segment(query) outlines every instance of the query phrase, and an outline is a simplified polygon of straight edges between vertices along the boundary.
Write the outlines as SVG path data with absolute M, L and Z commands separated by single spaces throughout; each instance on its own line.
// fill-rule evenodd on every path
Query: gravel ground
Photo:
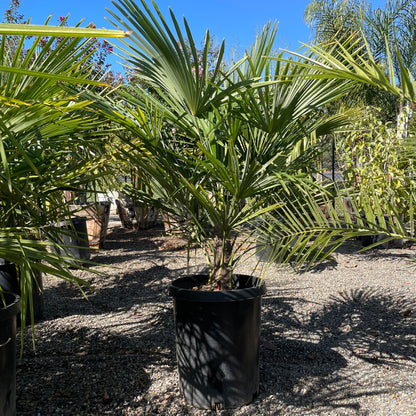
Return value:
M 44 278 L 44 319 L 35 325 L 36 351 L 32 347 L 30 329 L 25 335 L 23 358 L 18 361 L 17 376 L 17 412 L 19 416 L 82 415 L 360 415 L 394 416 L 416 415 L 416 290 L 415 265 L 410 259 L 414 249 L 373 250 L 367 253 L 355 254 L 358 243 L 352 243 L 335 254 L 335 261 L 323 264 L 303 274 L 295 274 L 286 269 L 269 270 L 266 277 L 267 293 L 263 299 L 260 362 L 260 394 L 253 403 L 236 410 L 212 412 L 195 409 L 187 405 L 179 395 L 175 361 L 172 302 L 167 293 L 167 286 L 172 279 L 187 273 L 186 245 L 178 237 L 166 236 L 158 229 L 138 232 L 124 229 L 113 215 L 104 249 L 93 252 L 92 260 L 102 265 L 98 269 L 107 271 L 106 277 L 84 272 L 80 273 L 97 291 L 88 291 L 87 301 L 77 289 L 65 282 L 49 277 Z M 197 255 L 191 258 L 192 272 L 204 268 L 203 259 Z M 253 262 L 248 261 L 240 271 L 250 273 Z

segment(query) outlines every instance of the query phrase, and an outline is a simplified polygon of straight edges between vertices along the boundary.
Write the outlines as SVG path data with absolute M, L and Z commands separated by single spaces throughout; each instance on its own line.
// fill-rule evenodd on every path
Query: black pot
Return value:
M 20 296 L 21 295 L 20 284 L 20 278 L 18 275 L 18 271 L 14 263 L 7 262 L 0 258 L 0 286 L 3 291 L 14 293 Z M 43 286 L 42 275 L 39 271 L 36 277 L 32 276 L 32 296 L 34 316 L 34 322 L 39 321 L 43 315 L 43 301 L 42 290 Z M 28 299 L 26 319 L 26 322 L 31 322 L 29 301 Z M 18 323 L 20 323 L 20 314 L 18 318 Z
M 67 248 L 67 253 L 73 257 L 79 260 L 83 260 L 88 261 L 90 258 L 90 252 L 89 247 L 87 227 L 86 218 L 74 217 L 68 222 L 62 221 L 59 226 L 64 230 L 62 233 L 62 241 L 65 245 L 72 246 Z
M 20 287 L 18 279 L 17 270 L 15 264 L 6 261 L 0 258 L 0 286 L 2 289 L 4 291 L 20 295 Z
M 20 311 L 20 298 L 16 295 L 3 292 L 6 302 L 6 306 L 3 306 L 3 301 L 0 296 L 0 416 L 12 416 L 16 415 L 16 318 Z
M 175 280 L 170 287 L 170 293 L 174 299 L 174 307 L 177 359 L 180 389 L 187 402 L 197 407 L 210 409 L 227 408 L 236 408 L 251 402 L 258 395 L 259 379 L 259 347 L 261 304 L 261 297 L 266 292 L 265 284 L 256 278 L 243 275 L 233 275 L 238 289 L 226 291 L 204 291 L 191 289 L 197 284 L 208 282 L 208 275 L 186 277 Z

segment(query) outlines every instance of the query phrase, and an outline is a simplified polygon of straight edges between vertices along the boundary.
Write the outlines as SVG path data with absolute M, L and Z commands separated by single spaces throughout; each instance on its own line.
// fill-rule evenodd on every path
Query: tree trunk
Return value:
M 409 120 L 410 106 L 408 101 L 406 100 L 405 100 L 400 103 L 400 108 L 399 113 L 397 119 L 397 134 L 398 138 L 402 139 L 406 139 L 408 135 L 408 128 Z
M 233 246 L 233 242 L 228 239 L 224 239 L 217 237 L 215 238 L 214 247 L 215 252 L 214 255 L 214 265 L 212 271 L 212 280 L 213 284 L 217 285 L 219 290 L 225 290 L 230 289 L 232 269 L 230 262 L 232 254 Z

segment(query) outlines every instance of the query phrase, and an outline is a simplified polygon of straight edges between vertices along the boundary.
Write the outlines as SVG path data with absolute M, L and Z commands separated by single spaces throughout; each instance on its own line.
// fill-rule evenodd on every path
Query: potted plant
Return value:
M 85 182 L 76 190 L 70 191 L 68 190 L 64 191 L 65 198 L 70 207 L 72 219 L 74 223 L 85 222 L 85 230 L 86 238 L 79 238 L 80 245 L 88 247 L 93 250 L 103 248 L 109 222 L 111 207 L 111 202 L 109 193 L 119 188 L 120 184 L 117 166 L 114 162 L 115 158 L 106 144 L 106 140 L 98 140 L 94 138 L 92 133 L 91 139 L 93 146 L 90 143 L 87 147 L 83 142 L 73 143 L 66 158 L 76 166 L 79 162 L 86 164 L 90 164 L 93 169 L 89 172 L 88 179 L 91 182 Z M 84 232 L 84 227 L 80 226 L 81 236 Z M 77 224 L 73 224 L 73 229 L 77 229 Z M 104 133 L 101 130 L 99 134 Z
M 178 367 L 181 390 L 188 402 L 202 408 L 237 407 L 251 401 L 258 393 L 258 357 L 261 297 L 266 290 L 262 276 L 242 276 L 235 272 L 237 264 L 255 250 L 255 241 L 273 225 L 273 231 L 281 230 L 282 239 L 273 242 L 273 259 L 286 252 L 286 259 L 295 259 L 298 263 L 325 258 L 341 240 L 330 242 L 334 232 L 318 205 L 329 200 L 329 190 L 313 180 L 313 162 L 317 154 L 316 139 L 347 122 L 347 116 L 326 117 L 321 108 L 347 91 L 347 82 L 312 79 L 310 70 L 296 61 L 283 62 L 270 59 L 277 26 L 268 24 L 243 59 L 226 69 L 224 61 L 224 43 L 219 46 L 216 63 L 209 62 L 210 38 L 207 31 L 201 51 L 197 49 L 188 24 L 184 18 L 185 36 L 172 12 L 173 32 L 155 4 L 155 15 L 143 0 L 140 5 L 128 0 L 122 0 L 115 4 L 117 11 L 112 13 L 116 27 L 131 31 L 132 35 L 121 49 L 131 71 L 132 83 L 114 96 L 101 100 L 87 91 L 83 97 L 93 100 L 92 108 L 133 134 L 125 134 L 121 129 L 119 150 L 137 173 L 152 178 L 151 193 L 132 187 L 123 189 L 133 199 L 157 207 L 173 217 L 185 218 L 180 229 L 188 238 L 190 247 L 196 244 L 204 250 L 210 271 L 204 276 L 187 276 L 171 283 L 170 292 L 174 298 Z M 295 211 L 305 213 L 304 227 L 299 227 L 300 220 L 293 215 Z
M 40 285 L 37 272 L 43 268 L 39 260 L 45 258 L 46 241 L 62 248 L 64 255 L 68 250 L 61 240 L 60 220 L 69 220 L 72 213 L 64 198 L 64 190 L 77 191 L 97 177 L 96 170 L 106 162 L 98 152 L 100 140 L 88 140 L 92 129 L 103 126 L 95 115 L 86 116 L 83 102 L 76 103 L 76 97 L 65 93 L 58 82 L 63 82 L 102 85 L 90 78 L 89 66 L 76 59 L 90 56 L 93 40 L 84 40 L 82 36 L 101 36 L 112 35 L 114 31 L 101 31 L 95 32 L 90 29 L 52 28 L 46 26 L 36 27 L 2 24 L 0 28 L 4 71 L 0 80 L 4 93 L 3 101 L 13 103 L 2 107 L 2 123 L 0 127 L 2 172 L 0 184 L 2 199 L 0 206 L 0 226 L 5 238 L 10 235 L 26 240 L 34 240 L 42 254 L 29 257 L 30 263 L 11 260 L 8 253 L 0 254 L 0 258 L 14 263 L 18 269 L 20 286 L 19 291 L 22 298 L 22 315 L 26 313 L 27 299 L 32 297 L 32 289 Z M 23 33 L 38 33 L 42 29 L 44 37 L 33 38 L 29 50 L 25 50 L 27 36 L 16 36 L 20 28 Z M 75 160 L 68 158 L 68 153 L 77 151 L 83 149 L 84 154 Z M 9 42 L 8 33 L 13 33 L 13 42 Z M 67 261 L 61 256 L 62 266 L 67 265 Z M 38 262 L 32 263 L 36 256 Z M 62 35 L 57 40 L 56 34 Z M 49 52 L 54 48 L 54 53 Z
M 159 215 L 158 209 L 145 203 L 126 197 L 125 192 L 125 188 L 132 188 L 144 193 L 152 193 L 151 188 L 149 185 L 149 180 L 145 175 L 141 174 L 139 175 L 137 171 L 132 171 L 128 163 L 125 163 L 121 168 L 121 170 L 125 169 L 124 174 L 125 181 L 121 184 L 121 193 L 117 202 L 117 207 L 120 219 L 124 227 L 129 228 L 133 228 L 138 231 L 148 229 L 154 227 L 157 223 Z M 124 154 L 119 156 L 124 159 Z
M 13 263 L 0 259 L 0 287 L 3 291 L 16 294 L 20 297 L 21 293 L 20 286 L 20 281 L 22 277 L 20 276 L 21 270 Z M 31 276 L 32 295 L 31 297 L 32 309 L 34 322 L 39 321 L 43 316 L 43 295 L 42 297 L 43 284 L 42 273 L 32 271 Z M 31 312 L 29 307 L 26 314 L 26 319 L 30 321 L 31 319 Z M 18 318 L 18 325 L 20 322 L 20 315 Z
M 85 212 L 87 220 L 87 230 L 89 245 L 90 248 L 95 249 L 103 248 L 107 232 L 110 215 L 111 201 L 96 201 L 85 208 Z
M 81 245 L 93 249 L 99 249 L 103 248 L 105 239 L 107 234 L 107 230 L 110 216 L 111 201 L 100 201 L 95 199 L 94 201 L 86 202 L 80 205 L 71 205 L 72 213 L 72 225 L 75 230 L 81 227 L 76 224 L 85 222 L 85 228 L 82 224 L 82 228 L 79 239 Z
M 0 24 L 1 77 L 0 169 L 0 257 L 19 273 L 19 287 L 10 287 L 20 293 L 20 298 L 13 293 L 5 292 L 9 288 L 8 281 L 0 291 L 0 413 L 9 416 L 15 415 L 16 407 L 15 398 L 16 316 L 21 309 L 21 336 L 23 341 L 26 316 L 34 323 L 34 294 L 40 285 L 34 277 L 42 273 L 47 273 L 74 283 L 81 288 L 86 282 L 76 277 L 70 270 L 74 263 L 72 258 L 66 254 L 68 249 L 60 239 L 61 230 L 57 223 L 60 218 L 70 219 L 70 210 L 63 197 L 63 189 L 77 190 L 87 181 L 91 181 L 101 158 L 81 160 L 74 166 L 69 163 L 66 157 L 69 143 L 94 145 L 85 140 L 86 134 L 102 125 L 95 115 L 85 114 L 84 105 L 77 97 L 64 92 L 61 83 L 76 83 L 86 85 L 102 85 L 102 83 L 90 79 L 90 69 L 82 63 L 91 55 L 91 47 L 94 40 L 84 40 L 83 37 L 120 35 L 119 32 L 102 30 L 95 32 L 91 29 L 71 28 L 9 24 Z M 60 41 L 55 46 L 54 53 L 50 53 L 58 34 Z M 26 35 L 35 36 L 29 44 Z M 49 245 L 55 246 L 56 250 L 46 250 Z

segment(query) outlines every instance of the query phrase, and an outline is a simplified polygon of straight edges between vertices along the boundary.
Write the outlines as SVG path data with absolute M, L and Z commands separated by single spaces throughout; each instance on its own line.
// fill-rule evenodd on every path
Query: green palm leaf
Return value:
M 37 271 L 47 272 L 80 285 L 85 284 L 69 270 L 74 260 L 64 255 L 47 251 L 46 247 L 51 244 L 65 250 L 61 237 L 61 228 L 56 224 L 61 220 L 70 216 L 71 212 L 62 192 L 66 189 L 77 190 L 83 189 L 98 177 L 97 168 L 107 166 L 103 151 L 103 138 L 96 132 L 103 127 L 103 121 L 87 110 L 88 102 L 79 99 L 81 88 L 92 88 L 100 83 L 91 79 L 91 69 L 87 62 L 93 40 L 85 40 L 79 36 L 119 36 L 121 32 L 105 31 L 96 33 L 91 30 L 63 28 L 48 30 L 48 26 L 42 26 L 42 35 L 55 35 L 65 38 L 47 53 L 41 46 L 41 35 L 30 39 L 25 36 L 39 34 L 39 28 L 27 25 L 0 26 L 1 41 L 0 99 L 0 257 L 17 265 L 22 271 L 21 287 L 22 301 L 22 331 L 24 326 L 26 309 L 31 307 L 32 285 L 31 274 Z M 21 36 L 14 50 L 9 47 L 4 37 L 10 33 Z M 75 89 L 74 94 L 66 92 L 63 87 L 72 84 Z

